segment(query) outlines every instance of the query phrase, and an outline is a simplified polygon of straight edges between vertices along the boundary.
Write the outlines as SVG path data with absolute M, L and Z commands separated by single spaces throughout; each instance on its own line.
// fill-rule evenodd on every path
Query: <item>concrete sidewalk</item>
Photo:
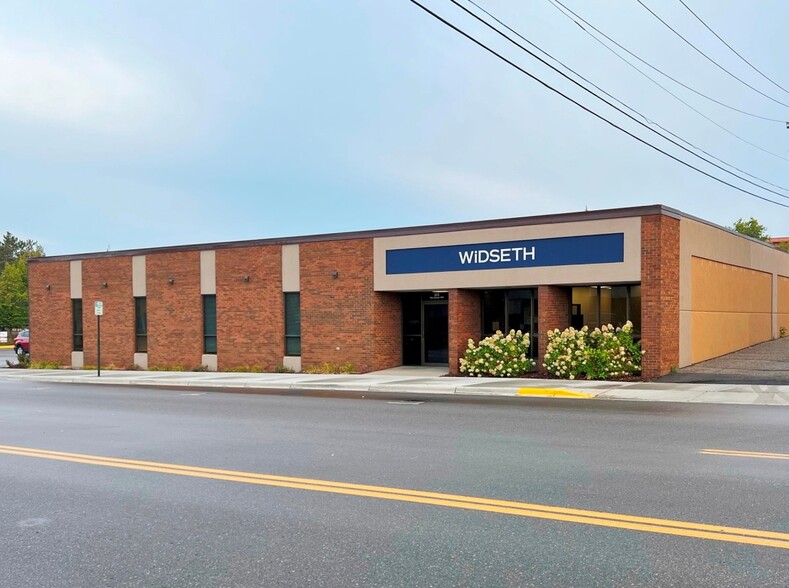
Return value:
M 0 372 L 0 381 L 30 381 L 54 383 L 188 387 L 204 390 L 236 389 L 257 390 L 282 390 L 345 391 L 355 393 L 393 393 L 414 396 L 433 394 L 467 396 L 528 396 L 706 403 L 769 405 L 789 406 L 789 385 L 709 384 L 689 384 L 658 382 L 621 382 L 449 377 L 438 377 L 427 371 L 424 375 L 405 375 L 383 372 L 354 375 L 328 375 L 260 373 L 128 371 L 103 371 L 99 379 L 95 371 L 73 370 L 41 370 L 5 369 Z

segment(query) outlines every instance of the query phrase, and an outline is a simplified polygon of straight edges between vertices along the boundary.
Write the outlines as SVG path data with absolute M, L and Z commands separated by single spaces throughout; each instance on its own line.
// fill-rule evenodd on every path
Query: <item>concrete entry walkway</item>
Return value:
M 439 377 L 448 375 L 449 371 L 447 366 L 398 366 L 398 367 L 372 372 L 367 375 L 381 375 L 421 377 Z
M 750 384 L 757 385 L 789 385 L 789 336 L 753 346 L 742 350 L 680 369 L 677 373 L 669 374 L 658 379 L 659 382 L 690 383 Z

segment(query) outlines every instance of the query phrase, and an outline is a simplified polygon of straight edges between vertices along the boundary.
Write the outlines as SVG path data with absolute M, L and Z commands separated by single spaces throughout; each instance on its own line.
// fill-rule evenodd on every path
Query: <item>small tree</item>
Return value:
M 0 329 L 27 326 L 29 322 L 27 260 L 31 257 L 37 257 L 45 255 L 43 249 L 36 241 L 19 239 L 7 231 L 0 240 Z
M 0 327 L 24 327 L 29 323 L 28 311 L 28 294 L 27 281 L 26 258 L 22 257 L 13 262 L 6 263 L 0 271 Z
M 734 222 L 732 229 L 741 234 L 763 241 L 768 241 L 770 238 L 766 231 L 766 227 L 758 222 L 755 218 L 751 217 L 748 221 L 741 218 Z

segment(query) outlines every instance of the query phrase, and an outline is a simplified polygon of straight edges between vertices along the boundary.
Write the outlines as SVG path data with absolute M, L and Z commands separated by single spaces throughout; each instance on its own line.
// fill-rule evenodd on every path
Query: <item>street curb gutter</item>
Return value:
M 302 391 L 331 392 L 354 394 L 390 394 L 394 396 L 429 396 L 536 398 L 562 398 L 578 400 L 610 400 L 779 406 L 789 408 L 789 386 L 732 385 L 722 384 L 671 384 L 664 386 L 649 382 L 635 383 L 569 382 L 558 388 L 555 381 L 521 381 L 505 382 L 500 379 L 482 381 L 478 379 L 443 377 L 402 377 L 318 375 L 314 376 L 267 374 L 199 374 L 167 372 L 107 372 L 106 377 L 97 378 L 95 374 L 83 371 L 61 370 L 57 373 L 50 370 L 1 370 L 0 381 L 32 381 L 54 383 L 181 388 L 190 387 L 206 391 Z
M 584 393 L 562 389 L 540 388 L 519 388 L 516 395 L 523 396 L 534 396 L 570 398 L 583 398 L 587 399 L 592 398 L 596 398 L 597 394 Z

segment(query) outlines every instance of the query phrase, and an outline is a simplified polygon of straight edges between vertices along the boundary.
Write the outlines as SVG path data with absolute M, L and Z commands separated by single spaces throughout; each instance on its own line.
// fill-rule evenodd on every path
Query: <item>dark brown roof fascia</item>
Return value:
M 395 228 L 299 236 L 210 243 L 169 246 L 112 251 L 62 255 L 29 259 L 28 262 L 66 261 L 152 254 L 262 246 L 308 243 L 328 241 L 376 238 L 498 228 L 517 226 L 527 226 L 634 217 L 660 214 L 678 218 L 686 217 L 701 221 L 672 208 L 657 204 L 644 206 L 522 217 Z

